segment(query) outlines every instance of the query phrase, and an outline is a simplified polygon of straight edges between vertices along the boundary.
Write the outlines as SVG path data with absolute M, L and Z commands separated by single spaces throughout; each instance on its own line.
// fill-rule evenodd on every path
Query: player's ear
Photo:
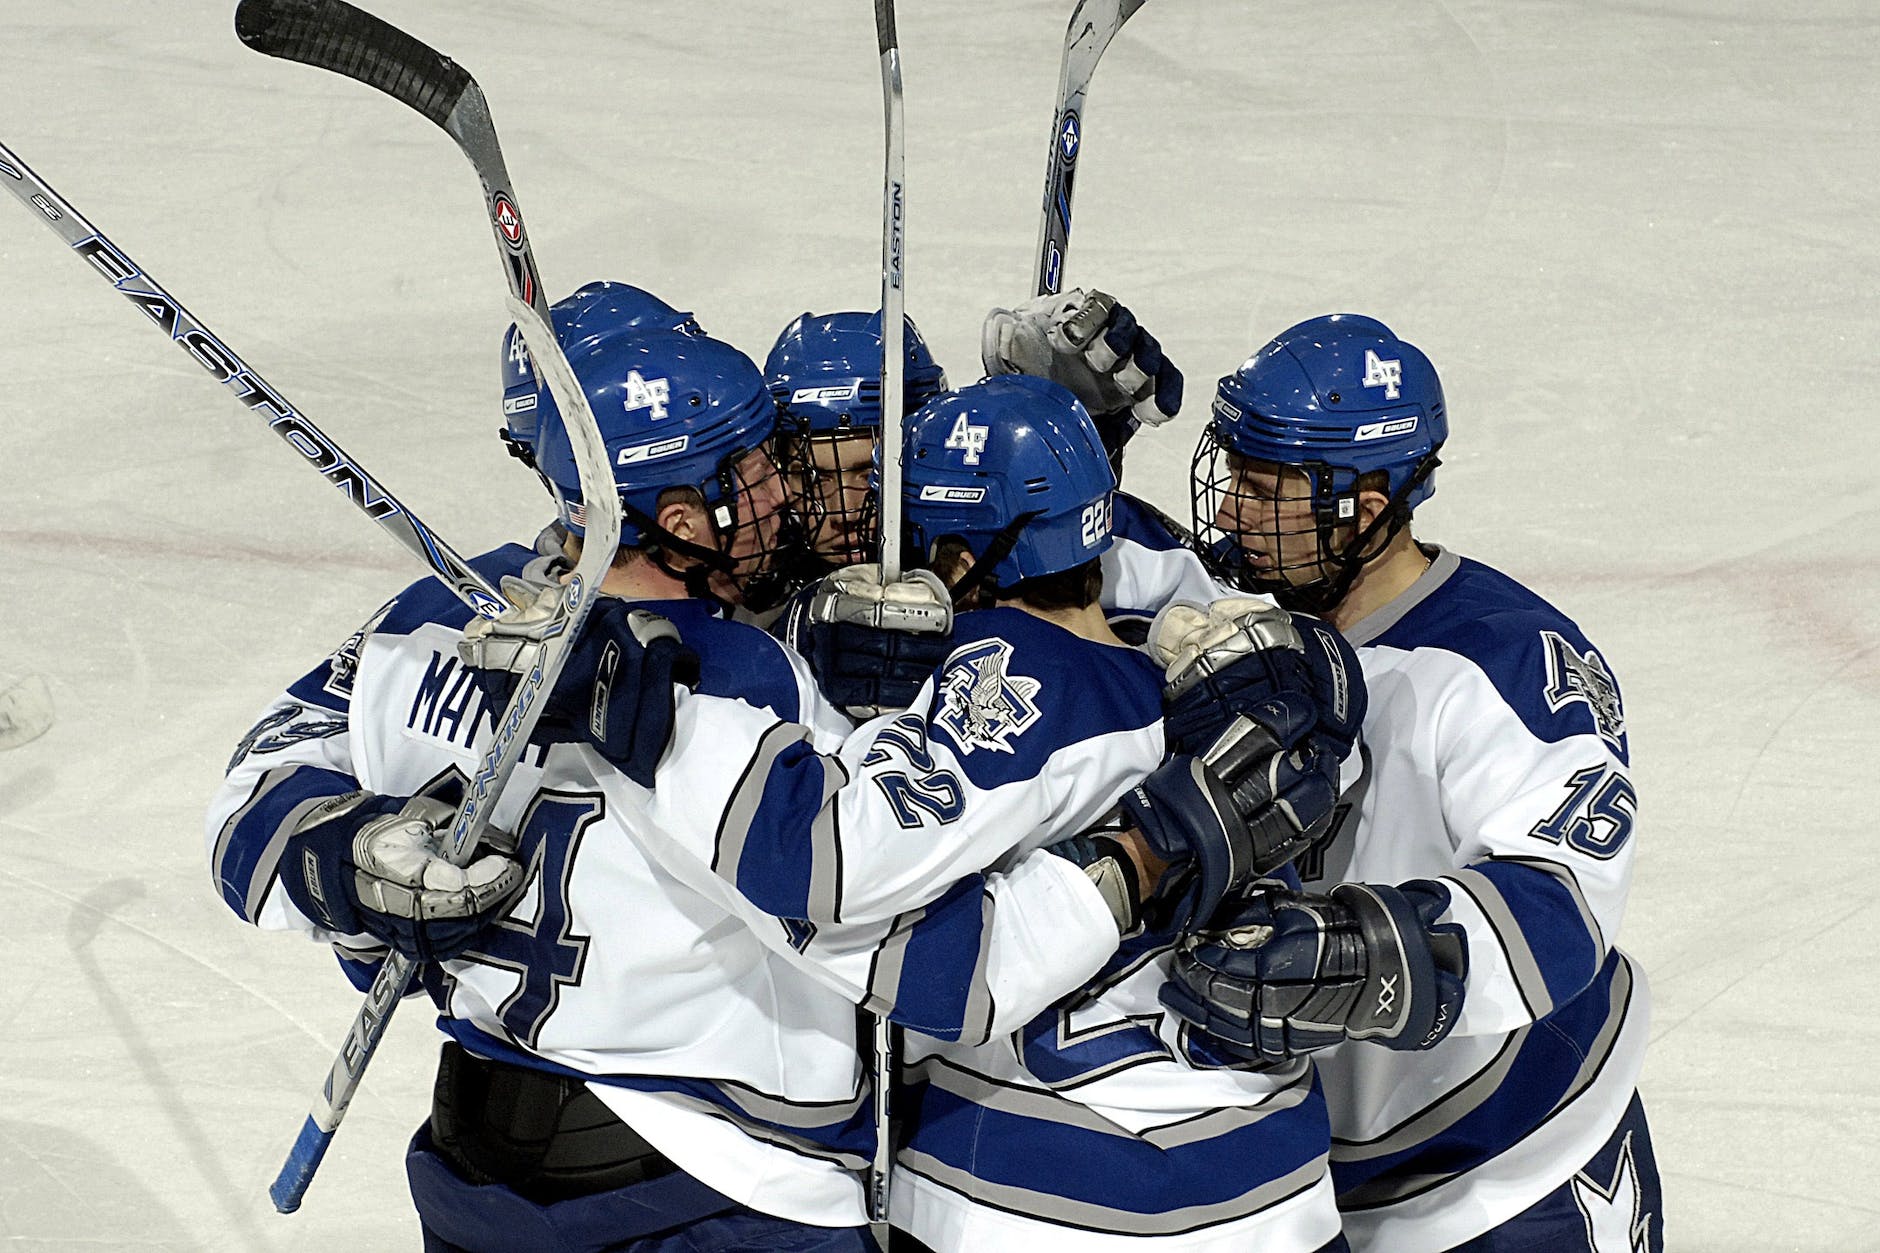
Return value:
M 661 502 L 655 516 L 660 527 L 680 540 L 709 547 L 712 539 L 702 507 L 690 497 L 676 496 Z

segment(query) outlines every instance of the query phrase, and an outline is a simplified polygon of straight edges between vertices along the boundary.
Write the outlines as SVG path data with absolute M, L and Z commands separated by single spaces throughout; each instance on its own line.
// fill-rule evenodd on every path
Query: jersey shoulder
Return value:
M 785 722 L 803 719 L 801 676 L 786 646 L 760 627 L 724 617 L 710 601 L 694 599 L 643 603 L 642 607 L 673 620 L 684 642 L 698 654 L 700 662 L 699 694 L 744 700 L 747 704 L 768 709 Z
M 398 593 L 378 619 L 374 630 L 386 634 L 408 634 L 422 625 L 434 623 L 460 629 L 468 624 L 475 613 L 438 579 L 429 577 L 414 582 Z M 537 555 L 531 548 L 517 544 L 510 544 L 469 559 L 468 564 L 494 587 L 505 576 L 518 574 Z
M 1138 497 L 1119 491 L 1113 495 L 1112 522 L 1112 535 L 1115 540 L 1131 542 L 1156 551 L 1166 551 L 1183 548 L 1194 550 L 1196 546 L 1188 530 L 1162 511 Z
M 1538 738 L 1552 743 L 1576 735 L 1597 735 L 1624 761 L 1629 754 L 1621 691 L 1610 666 L 1573 620 L 1515 578 L 1482 563 L 1464 558 L 1441 584 L 1368 643 L 1409 652 L 1431 648 L 1463 657 L 1489 679 L 1504 702 Z

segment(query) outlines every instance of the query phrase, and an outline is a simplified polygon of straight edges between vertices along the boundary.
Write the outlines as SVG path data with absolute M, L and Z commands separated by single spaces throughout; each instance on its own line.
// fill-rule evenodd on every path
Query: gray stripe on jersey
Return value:
M 812 860 L 808 893 L 809 918 L 841 922 L 839 909 L 843 883 L 839 812 L 830 802 L 848 779 L 846 768 L 833 756 L 824 755 L 819 758 L 823 773 L 820 808 L 811 825 Z
M 1413 1114 L 1379 1137 L 1366 1141 L 1350 1141 L 1334 1138 L 1331 1157 L 1338 1162 L 1360 1161 L 1390 1155 L 1434 1137 L 1452 1126 L 1495 1094 L 1503 1083 L 1532 1027 L 1524 1026 L 1511 1033 L 1493 1059 L 1464 1084 L 1452 1089 L 1430 1105 Z
M 1387 631 L 1441 587 L 1460 567 L 1460 555 L 1436 545 L 1422 545 L 1437 550 L 1437 554 L 1423 574 L 1403 593 L 1382 608 L 1340 632 L 1354 648 L 1366 645 Z
M 1620 959 L 1615 967 L 1609 993 L 1608 1015 L 1567 1091 L 1556 1105 L 1556 1109 L 1566 1106 L 1579 1096 L 1595 1079 L 1615 1045 L 1618 1035 L 1626 1020 L 1626 1015 L 1633 989 L 1633 973 L 1629 961 L 1620 953 Z
M 1261 1121 L 1268 1116 L 1294 1108 L 1311 1095 L 1311 1071 L 1302 1071 L 1299 1081 L 1262 1097 L 1255 1104 L 1212 1109 L 1136 1134 L 1078 1102 L 1045 1090 L 1020 1087 L 988 1079 L 937 1056 L 923 1060 L 916 1068 L 935 1087 L 988 1109 L 1034 1120 L 1148 1143 L 1164 1151 L 1209 1140 Z
M 1476 902 L 1501 944 L 1517 987 L 1535 1020 L 1543 1018 L 1556 1007 L 1524 932 L 1508 904 L 1492 881 L 1475 870 L 1460 869 L 1442 877 L 1461 886 Z
M 995 903 L 991 891 L 981 890 L 981 936 L 979 950 L 962 1015 L 961 1043 L 984 1042 L 990 1038 L 996 1008 L 987 977 L 987 969 L 991 948 L 991 938 L 995 925 Z
M 1570 867 L 1546 859 L 1512 856 L 1493 856 L 1489 860 L 1527 866 L 1550 874 L 1564 885 L 1574 901 L 1586 931 L 1591 935 L 1602 958 L 1608 949 L 1602 929 Z
M 913 928 L 926 914 L 924 909 L 896 916 L 885 939 L 877 946 L 871 965 L 864 1008 L 877 1015 L 889 1015 L 897 1001 L 907 948 L 911 940 Z
M 332 794 L 321 794 L 295 806 L 268 836 L 264 852 L 254 869 L 247 884 L 242 885 L 243 917 L 251 923 L 256 919 L 264 901 L 269 883 L 273 880 L 287 840 L 312 808 L 333 799 Z M 225 823 L 218 835 L 212 867 L 218 896 L 222 885 L 222 867 L 236 828 L 269 794 L 302 768 L 303 763 L 276 768 L 263 774 L 247 800 Z
M 850 1120 L 860 1112 L 869 1094 L 858 1086 L 857 1095 L 840 1101 L 810 1103 L 798 1102 L 760 1092 L 748 1087 L 721 1081 L 711 1085 L 717 1090 L 743 1114 L 778 1126 L 802 1130 L 808 1130 Z
M 1565 1094 L 1548 1113 L 1547 1118 L 1570 1104 L 1592 1085 L 1608 1061 L 1625 1022 L 1633 986 L 1633 976 L 1629 963 L 1622 954 L 1612 981 L 1607 1018 Z M 1444 1172 L 1397 1177 L 1383 1176 L 1339 1196 L 1339 1206 L 1345 1209 L 1374 1208 L 1393 1204 L 1455 1179 L 1461 1172 Z M 1440 1132 L 1468 1110 L 1462 1108 L 1451 1117 L 1447 1100 L 1415 1117 L 1420 1121 L 1401 1125 L 1387 1140 L 1365 1144 L 1359 1152 L 1342 1142 L 1334 1142 L 1333 1157 L 1340 1161 L 1353 1161 L 1396 1151 Z M 1446 1116 L 1442 1122 L 1425 1126 L 1421 1120 L 1440 1111 Z M 1517 1046 L 1529 1029 L 1524 1027 L 1510 1038 Z M 1512 1058 L 1516 1049 L 1508 1049 L 1497 1057 L 1497 1063 Z M 1480 1095 L 1467 1105 L 1469 1109 L 1481 1103 Z
M 792 1151 L 804 1156 L 832 1163 L 852 1171 L 864 1170 L 870 1163 L 869 1158 L 857 1153 L 846 1152 L 791 1134 L 785 1129 L 759 1120 L 762 1116 L 747 1118 L 714 1102 L 680 1092 L 661 1090 L 649 1093 L 664 1102 L 728 1122 L 753 1140 Z M 836 1119 L 828 1118 L 815 1123 L 803 1122 L 804 1126 L 824 1125 Z M 728 1097 L 739 1100 L 739 1093 L 720 1087 Z
M 793 724 L 779 722 L 770 727 L 760 739 L 726 805 L 716 836 L 712 868 L 720 877 L 735 885 L 738 880 L 739 864 L 752 821 L 758 809 L 777 757 L 788 747 L 804 737 L 805 729 Z
M 1154 1213 L 1143 1213 L 992 1183 L 912 1149 L 903 1149 L 895 1161 L 898 1167 L 956 1191 L 979 1203 L 1047 1222 L 1128 1236 L 1177 1235 L 1252 1216 L 1314 1186 L 1324 1175 L 1328 1164 L 1323 1154 L 1284 1176 L 1259 1185 L 1227 1201 Z

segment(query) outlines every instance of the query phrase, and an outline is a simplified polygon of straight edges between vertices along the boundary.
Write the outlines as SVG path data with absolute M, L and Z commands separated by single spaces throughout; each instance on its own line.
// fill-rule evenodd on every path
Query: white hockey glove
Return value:
M 1058 296 L 1039 296 L 1012 309 L 994 308 L 982 326 L 982 362 L 988 375 L 1023 374 L 1050 379 L 1071 391 L 1095 417 L 1126 412 L 1143 424 L 1159 425 L 1176 416 L 1181 406 L 1183 382 L 1181 371 L 1163 355 L 1159 342 L 1138 324 L 1132 313 L 1105 292 L 1074 289 Z
M 866 563 L 840 568 L 797 596 L 787 610 L 778 629 L 784 641 L 808 661 L 825 696 L 860 721 L 885 711 L 905 709 L 928 677 L 951 651 L 952 599 L 938 576 L 927 570 L 909 571 L 899 580 L 883 585 L 877 564 Z
M 460 868 L 440 855 L 442 840 L 455 808 L 430 796 L 396 797 L 361 791 L 330 799 L 313 809 L 288 839 L 280 868 L 281 884 L 300 911 L 327 930 L 345 934 L 368 934 L 405 956 L 422 961 L 447 960 L 469 948 L 482 928 L 504 912 L 524 877 L 513 835 L 487 829 L 475 860 Z

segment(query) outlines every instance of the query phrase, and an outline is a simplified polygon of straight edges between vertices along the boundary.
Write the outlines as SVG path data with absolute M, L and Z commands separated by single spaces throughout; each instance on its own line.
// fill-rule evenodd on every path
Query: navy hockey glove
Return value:
M 1339 761 L 1351 751 L 1367 707 L 1367 694 L 1354 649 L 1329 624 L 1249 598 L 1228 598 L 1205 607 L 1179 601 L 1164 608 L 1150 627 L 1149 648 L 1167 667 L 1165 727 L 1172 752 L 1198 752 L 1239 715 L 1253 719 L 1272 735 L 1276 744 L 1292 747 L 1309 734 L 1313 744 Z
M 1049 379 L 1069 389 L 1100 422 L 1113 414 L 1128 426 L 1115 445 L 1118 449 L 1139 422 L 1159 426 L 1179 413 L 1185 383 L 1181 371 L 1165 356 L 1157 339 L 1141 327 L 1129 309 L 1104 292 L 1073 289 L 1060 295 L 1039 296 L 1012 309 L 993 309 L 982 326 L 982 362 L 988 375 L 1021 373 Z
M 1202 756 L 1182 755 L 1171 759 L 1125 796 L 1119 805 L 1125 818 L 1142 833 L 1156 857 L 1168 865 L 1150 894 L 1142 915 L 1150 930 L 1167 933 L 1187 932 L 1207 922 L 1225 899 L 1256 878 L 1277 869 L 1311 847 L 1329 826 L 1337 791 L 1337 764 L 1314 748 L 1289 749 L 1276 745 L 1270 733 L 1249 719 L 1240 718 Z
M 505 911 L 524 878 L 513 837 L 490 828 L 476 851 L 482 854 L 465 867 L 454 866 L 440 854 L 441 840 L 454 814 L 454 807 L 427 795 L 407 798 L 360 791 L 329 799 L 311 811 L 287 840 L 279 871 L 281 884 L 297 908 L 319 926 L 339 934 L 368 934 L 404 956 L 422 961 L 448 960 L 471 946 L 479 931 Z
M 1426 1049 L 1447 1036 L 1462 1008 L 1467 970 L 1467 948 L 1460 925 L 1436 923 L 1449 905 L 1449 892 L 1440 882 L 1420 880 L 1397 886 L 1341 883 L 1327 896 L 1294 892 L 1268 882 L 1209 932 L 1188 937 L 1173 956 L 1170 978 L 1161 991 L 1161 1002 L 1212 1039 L 1213 1051 L 1264 1065 L 1277 1065 L 1349 1040 L 1371 1041 L 1396 1050 Z
M 592 607 L 543 708 L 531 741 L 537 743 L 589 743 L 640 786 L 653 787 L 656 768 L 672 736 L 675 708 L 674 683 L 692 686 L 698 682 L 699 661 L 670 621 L 613 597 L 601 596 Z M 505 708 L 521 678 L 536 663 L 562 589 L 556 583 L 533 588 L 506 578 L 502 589 L 518 606 L 497 620 L 475 619 L 467 627 L 458 653 L 473 668 L 493 708 Z
M 952 651 L 952 601 L 943 584 L 931 571 L 917 570 L 886 586 L 879 582 L 879 566 L 860 564 L 839 569 L 794 597 L 775 630 L 781 639 L 808 662 L 825 697 L 857 720 L 908 708 L 925 682 Z

